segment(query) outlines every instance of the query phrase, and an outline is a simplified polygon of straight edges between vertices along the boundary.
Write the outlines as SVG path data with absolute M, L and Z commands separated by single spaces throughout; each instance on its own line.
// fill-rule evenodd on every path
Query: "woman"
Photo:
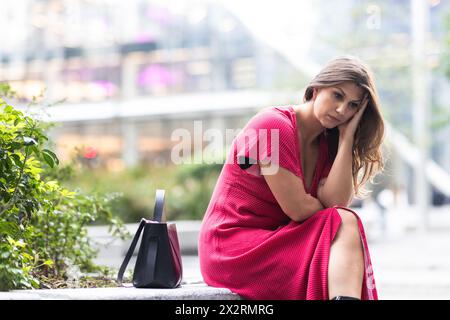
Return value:
M 254 116 L 234 140 L 226 163 L 223 167 L 204 217 L 199 237 L 199 256 L 202 275 L 207 285 L 227 288 L 246 299 L 351 299 L 378 300 L 368 247 L 362 223 L 355 212 L 347 208 L 354 196 L 366 195 L 363 185 L 383 169 L 381 146 L 384 134 L 384 126 L 373 78 L 368 68 L 355 57 L 345 56 L 330 61 L 309 84 L 304 95 L 304 103 L 296 106 L 266 108 Z M 359 173 L 363 173 L 361 181 L 357 181 Z

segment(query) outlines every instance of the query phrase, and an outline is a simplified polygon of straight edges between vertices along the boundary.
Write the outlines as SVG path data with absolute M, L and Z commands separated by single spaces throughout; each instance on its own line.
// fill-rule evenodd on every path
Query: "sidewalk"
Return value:
M 446 300 L 450 299 L 450 229 L 445 228 L 440 230 L 432 229 L 426 234 L 420 234 L 419 232 L 409 233 L 399 236 L 393 236 L 369 244 L 376 283 L 380 299 L 433 299 Z

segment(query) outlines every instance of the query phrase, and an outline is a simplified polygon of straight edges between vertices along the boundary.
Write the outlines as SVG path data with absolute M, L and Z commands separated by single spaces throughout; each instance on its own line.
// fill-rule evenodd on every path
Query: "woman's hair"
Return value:
M 353 160 L 352 167 L 353 183 L 355 187 L 355 196 L 359 198 L 367 196 L 369 192 L 363 187 L 367 181 L 373 182 L 374 177 L 384 169 L 381 147 L 384 137 L 384 121 L 381 113 L 379 100 L 372 73 L 368 66 L 353 56 L 342 56 L 328 62 L 325 66 L 312 80 L 307 87 L 304 96 L 304 101 L 308 101 L 312 99 L 314 89 L 333 86 L 347 81 L 351 81 L 368 93 L 368 104 L 361 118 L 355 134 L 353 149 Z M 334 158 L 337 150 L 339 135 L 338 127 L 331 129 L 327 129 L 326 133 L 332 145 L 330 149 L 330 157 Z M 364 169 L 361 181 L 358 184 L 358 174 L 363 167 Z

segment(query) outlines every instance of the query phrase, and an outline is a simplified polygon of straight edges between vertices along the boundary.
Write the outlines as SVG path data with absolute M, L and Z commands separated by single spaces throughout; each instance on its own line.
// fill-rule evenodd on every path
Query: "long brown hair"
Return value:
M 382 172 L 384 168 L 383 158 L 381 150 L 381 146 L 384 138 L 384 121 L 381 112 L 378 94 L 376 89 L 372 72 L 362 61 L 355 57 L 346 55 L 329 61 L 325 66 L 312 80 L 308 85 L 305 92 L 304 97 L 305 102 L 312 99 L 314 88 L 321 88 L 333 86 L 346 81 L 351 81 L 368 93 L 369 100 L 366 108 L 360 120 L 355 136 L 353 147 L 352 172 L 355 191 L 355 197 L 360 198 L 366 197 L 370 192 L 363 187 L 367 181 L 373 182 L 373 180 L 377 174 Z M 331 145 L 329 157 L 335 158 L 339 139 L 339 132 L 337 128 L 327 129 L 327 135 Z M 358 183 L 358 175 L 361 169 L 363 169 L 362 179 Z

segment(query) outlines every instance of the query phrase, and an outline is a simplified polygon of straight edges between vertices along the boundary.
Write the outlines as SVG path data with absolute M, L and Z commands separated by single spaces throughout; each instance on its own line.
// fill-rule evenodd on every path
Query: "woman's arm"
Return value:
M 353 142 L 351 139 L 345 140 L 340 140 L 338 150 L 329 174 L 327 178 L 320 181 L 317 194 L 318 198 L 325 207 L 331 207 L 335 205 L 343 206 L 347 206 L 351 203 L 354 192 L 354 189 L 352 175 L 352 148 Z
M 318 211 L 323 210 L 324 207 L 318 199 L 305 192 L 302 180 L 291 172 L 279 166 L 277 173 L 268 175 L 265 175 L 262 169 L 262 173 L 271 191 L 284 213 L 296 222 L 304 221 Z M 268 166 L 261 163 L 258 164 L 263 168 Z
M 366 94 L 358 111 L 346 122 L 338 126 L 339 132 L 339 142 L 337 154 L 334 160 L 333 164 L 326 181 L 322 180 L 319 184 L 317 195 L 319 200 L 327 207 L 331 207 L 335 205 L 344 206 L 350 205 L 354 192 L 352 167 L 353 159 L 353 154 L 352 150 L 354 141 L 354 135 L 358 124 L 364 111 L 367 106 L 368 99 Z

